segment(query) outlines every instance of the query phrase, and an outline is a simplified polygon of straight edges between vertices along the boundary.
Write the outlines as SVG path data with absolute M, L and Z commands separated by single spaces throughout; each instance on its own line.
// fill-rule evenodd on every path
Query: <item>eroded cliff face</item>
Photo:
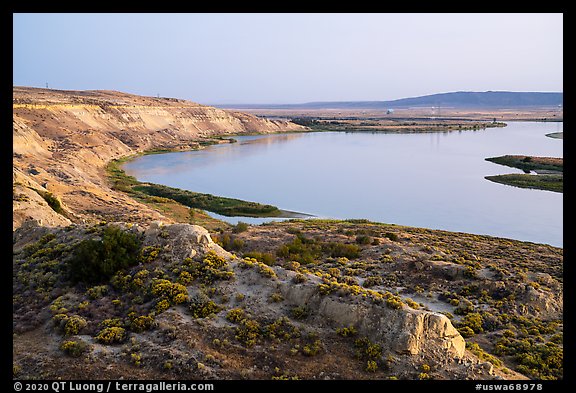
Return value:
M 200 139 L 208 137 L 242 133 L 264 133 L 305 130 L 304 127 L 285 121 L 272 121 L 241 113 L 228 111 L 183 100 L 145 97 L 110 91 L 62 91 L 21 87 L 13 87 L 13 133 L 14 211 L 13 228 L 18 228 L 26 219 L 35 219 L 46 225 L 60 225 L 71 221 L 90 221 L 105 217 L 146 221 L 164 217 L 120 193 L 111 190 L 103 175 L 103 168 L 109 160 L 151 149 L 162 148 L 190 149 L 197 146 Z M 59 199 L 65 212 L 65 216 L 52 210 L 36 190 L 49 192 Z
M 308 285 L 294 285 L 286 281 L 282 287 L 282 292 L 286 299 L 298 305 L 312 307 L 321 319 L 337 328 L 344 326 L 356 326 L 361 333 L 389 348 L 393 348 L 396 353 L 413 355 L 424 354 L 429 357 L 432 353 L 439 357 L 448 356 L 459 359 L 464 355 L 465 347 L 465 341 L 446 316 L 442 314 L 404 308 L 400 311 L 388 308 L 381 304 L 370 304 L 366 302 L 352 302 L 348 299 L 343 300 L 338 298 L 321 296 L 315 287 Z

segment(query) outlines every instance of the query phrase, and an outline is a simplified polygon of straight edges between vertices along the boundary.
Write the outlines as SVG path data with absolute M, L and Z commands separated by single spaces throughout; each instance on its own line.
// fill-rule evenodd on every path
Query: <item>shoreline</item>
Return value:
M 486 158 L 485 160 L 491 162 L 504 166 L 520 169 L 524 171 L 524 174 L 503 174 L 499 175 L 485 176 L 485 179 L 497 183 L 515 187 L 563 193 L 563 158 L 527 156 L 521 155 L 507 155 L 503 156 Z M 535 171 L 535 175 L 530 173 Z
M 227 135 L 226 137 L 212 138 L 212 140 L 204 140 L 199 142 L 197 147 L 184 150 L 177 147 L 168 149 L 146 151 L 131 155 L 122 159 L 123 162 L 145 155 L 152 154 L 160 154 L 172 152 L 194 151 L 199 150 L 212 145 L 224 143 L 237 143 L 234 137 L 241 136 L 254 136 L 263 137 L 281 135 L 287 132 L 273 132 L 275 133 L 257 134 L 245 134 L 247 133 Z M 293 211 L 277 208 L 280 214 L 255 216 L 245 215 L 225 215 L 206 209 L 204 209 L 213 220 L 225 224 L 231 224 L 231 221 L 211 216 L 214 214 L 234 219 L 238 217 L 238 222 L 242 222 L 242 218 L 254 218 L 271 219 L 269 220 L 278 219 L 279 223 L 286 220 L 301 219 L 320 219 L 322 218 L 311 214 Z M 511 238 L 506 238 L 510 240 L 541 244 L 562 248 L 564 247 L 542 242 L 538 243 L 533 241 Z M 487 176 L 487 180 L 512 186 L 517 186 L 514 184 L 508 184 L 502 181 L 492 179 Z M 306 133 L 321 132 L 316 130 L 308 130 L 302 131 L 288 132 L 289 133 Z M 481 235 L 481 234 L 473 232 L 460 232 L 475 235 Z M 215 196 L 216 198 L 231 199 L 227 197 Z M 436 230 L 435 228 L 425 227 L 421 227 L 425 229 Z M 485 235 L 500 238 L 502 236 L 493 235 Z M 260 225 L 268 221 L 264 222 L 252 225 Z M 437 230 L 451 231 L 447 229 L 439 229 Z M 341 131 L 327 131 L 330 132 L 343 132 Z M 139 182 L 139 184 L 145 184 L 145 182 Z M 542 189 L 535 187 L 529 187 L 536 189 Z M 364 220 L 362 217 L 356 220 Z M 195 193 L 193 190 L 188 192 Z M 532 177 L 535 175 L 526 175 Z M 347 221 L 343 219 L 339 221 Z M 384 221 L 380 223 L 386 224 Z
M 146 195 L 153 198 L 166 198 L 190 208 L 200 209 L 212 213 L 227 217 L 264 218 L 277 218 L 290 219 L 311 218 L 316 216 L 310 214 L 282 209 L 275 206 L 210 194 L 200 193 L 194 191 L 146 182 L 142 182 L 125 172 L 122 165 L 141 156 L 177 152 L 196 151 L 215 144 L 220 144 L 222 140 L 227 140 L 223 143 L 236 143 L 233 138 L 220 139 L 216 138 L 218 142 L 211 142 L 211 140 L 201 141 L 198 147 L 183 150 L 178 148 L 166 149 L 152 149 L 111 160 L 104 167 L 105 177 L 112 182 L 112 188 L 125 193 L 132 197 Z M 174 195 L 182 200 L 198 197 L 211 200 L 213 206 L 217 204 L 233 204 L 233 208 L 240 209 L 229 212 L 217 207 L 210 209 L 201 203 L 184 203 L 174 198 Z M 148 192 L 142 187 L 149 187 Z
M 556 139 L 563 139 L 563 131 L 559 132 L 557 132 L 546 134 L 545 136 Z

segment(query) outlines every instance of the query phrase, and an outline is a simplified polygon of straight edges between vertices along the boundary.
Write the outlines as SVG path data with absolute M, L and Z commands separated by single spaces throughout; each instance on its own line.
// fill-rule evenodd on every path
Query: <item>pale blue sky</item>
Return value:
M 315 101 L 386 100 L 452 91 L 563 91 L 563 14 L 290 14 L 13 14 L 13 84 L 18 85 L 64 89 L 109 89 L 144 95 L 182 98 L 206 104 L 241 103 L 295 103 Z

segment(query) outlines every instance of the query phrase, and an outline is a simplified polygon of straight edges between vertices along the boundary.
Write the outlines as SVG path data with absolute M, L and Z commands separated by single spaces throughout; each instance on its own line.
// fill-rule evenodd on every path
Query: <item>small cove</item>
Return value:
M 275 205 L 281 209 L 310 214 L 318 217 L 343 219 L 362 218 L 380 222 L 489 235 L 548 244 L 563 247 L 563 194 L 547 191 L 523 189 L 490 182 L 483 176 L 510 173 L 522 173 L 522 171 L 488 162 L 484 158 L 509 154 L 563 157 L 562 140 L 545 137 L 551 132 L 563 127 L 563 123 L 509 122 L 507 127 L 445 133 L 397 134 L 366 132 L 323 132 L 236 137 L 238 143 L 216 145 L 197 151 L 142 156 L 124 165 L 126 172 L 140 180 L 200 192 Z M 260 223 L 267 219 L 225 218 L 231 222 Z

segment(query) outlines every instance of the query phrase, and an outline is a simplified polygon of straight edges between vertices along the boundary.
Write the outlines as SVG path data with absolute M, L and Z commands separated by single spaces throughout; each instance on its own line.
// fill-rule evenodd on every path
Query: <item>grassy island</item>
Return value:
M 487 161 L 523 170 L 527 174 L 510 174 L 490 176 L 484 177 L 488 180 L 499 183 L 518 187 L 544 190 L 556 192 L 563 192 L 563 158 L 526 156 L 520 155 L 505 155 L 505 156 L 486 158 Z M 538 174 L 529 174 L 530 171 L 534 171 Z

